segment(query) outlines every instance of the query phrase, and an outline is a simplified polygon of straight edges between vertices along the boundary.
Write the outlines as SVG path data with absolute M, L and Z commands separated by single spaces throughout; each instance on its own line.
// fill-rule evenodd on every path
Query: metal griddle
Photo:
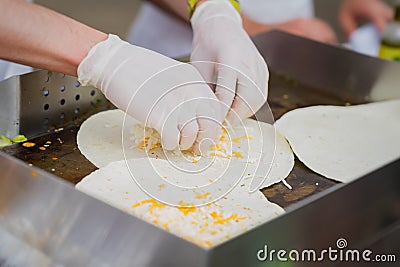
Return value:
M 36 181 L 28 182 L 36 185 L 29 194 L 34 197 L 47 180 L 46 188 L 51 188 L 51 184 L 69 200 L 73 199 L 72 203 L 64 202 L 54 194 L 47 200 L 63 207 L 64 216 L 75 216 L 76 221 L 63 223 L 69 225 L 68 232 L 71 236 L 78 232 L 90 239 L 103 241 L 109 238 L 116 242 L 125 242 L 126 247 L 120 251 L 113 250 L 108 244 L 95 244 L 84 242 L 80 249 L 92 257 L 98 259 L 107 266 L 116 258 L 120 259 L 122 264 L 128 255 L 135 255 L 140 258 L 146 257 L 132 251 L 142 247 L 147 248 L 147 252 L 155 253 L 156 249 L 167 250 L 157 259 L 148 259 L 136 266 L 224 266 L 228 263 L 232 266 L 270 266 L 256 260 L 255 254 L 265 243 L 277 249 L 281 248 L 324 247 L 332 246 L 337 238 L 344 236 L 355 246 L 362 247 L 371 243 L 385 232 L 393 232 L 400 224 L 400 187 L 399 182 L 400 160 L 352 183 L 344 185 L 325 178 L 311 171 L 297 159 L 293 170 L 287 179 L 293 190 L 280 183 L 262 191 L 268 199 L 284 207 L 289 212 L 281 217 L 212 249 L 204 250 L 130 216 L 123 215 L 113 208 L 72 189 L 70 183 L 75 184 L 97 168 L 80 154 L 76 144 L 76 134 L 82 121 L 92 114 L 113 107 L 96 89 L 80 87 L 72 77 L 41 71 L 30 75 L 13 78 L 0 85 L 0 90 L 8 90 L 7 94 L 14 99 L 11 89 L 13 85 L 20 90 L 13 104 L 16 108 L 14 123 L 8 124 L 7 133 L 25 133 L 36 146 L 28 148 L 18 144 L 3 148 L 1 157 L 15 165 L 28 166 L 27 170 L 13 168 L 14 172 L 24 174 L 32 181 L 32 169 L 35 173 Z M 345 49 L 322 44 L 276 31 L 258 36 L 253 40 L 267 61 L 270 69 L 269 103 L 275 119 L 290 110 L 300 107 L 322 104 L 341 105 L 357 104 L 400 96 L 396 85 L 400 84 L 400 78 L 392 73 L 400 73 L 400 64 L 359 55 Z M 18 188 L 9 184 L 14 182 L 6 177 L 0 184 L 0 216 L 0 225 L 21 240 L 25 237 L 9 223 L 19 219 L 15 212 L 8 218 L 4 212 L 14 202 L 5 196 L 15 193 L 20 196 L 24 190 L 31 191 L 30 187 Z M 79 228 L 79 223 L 94 222 L 95 218 L 89 218 L 84 212 L 94 213 L 100 221 L 99 213 L 107 217 L 103 223 L 99 222 L 97 227 L 108 233 L 107 237 L 98 237 L 92 230 Z M 60 260 L 60 255 L 52 251 L 45 254 L 63 263 L 87 263 L 89 258 Z M 134 225 L 145 232 L 149 238 L 157 240 L 157 244 L 134 237 Z M 115 230 L 111 218 L 124 225 L 123 230 L 131 237 L 131 241 L 121 237 L 121 229 Z M 71 249 L 68 245 L 78 245 L 78 237 L 64 237 L 69 243 L 62 243 L 63 248 Z M 51 235 L 42 247 L 55 245 Z M 175 251 L 186 251 L 182 257 L 171 257 Z M 262 118 L 268 107 L 263 107 L 256 118 Z M 362 224 L 371 216 L 375 218 L 373 222 Z M 54 216 L 48 215 L 48 220 L 54 223 Z M 73 210 L 72 205 L 78 206 L 79 212 Z M 328 230 L 323 225 L 331 225 L 335 224 Z M 12 189 L 4 193 L 6 185 Z M 58 178 L 65 179 L 67 183 L 60 182 Z M 45 205 L 35 201 L 32 205 Z M 18 211 L 31 209 L 19 207 Z M 303 266 L 295 263 L 289 266 Z M 104 248 L 111 249 L 105 254 Z M 375 88 L 385 88 L 381 92 Z M 93 208 L 100 212 L 90 212 Z M 379 201 L 370 197 L 375 196 Z
M 30 142 L 37 144 L 33 147 L 29 148 L 24 147 L 20 144 L 10 146 L 3 149 L 6 153 L 66 180 L 74 184 L 78 183 L 81 179 L 96 169 L 80 152 L 77 148 L 76 137 L 79 126 L 79 122 L 65 126 L 64 130 L 56 132 L 52 131 L 39 137 L 30 139 Z M 294 82 L 281 75 L 277 75 L 273 73 L 271 78 L 270 89 L 270 104 L 275 118 L 279 118 L 284 113 L 295 108 L 320 103 L 326 103 L 338 105 L 345 105 L 344 101 L 329 95 L 322 94 L 308 86 L 304 86 Z M 322 191 L 334 185 L 335 182 L 327 179 L 311 171 L 297 160 L 296 165 L 287 180 L 293 186 L 294 190 L 290 190 L 282 184 L 275 185 L 263 191 L 266 196 L 283 207 L 286 207 L 308 196 Z M 81 90 L 88 90 L 87 87 Z M 44 148 L 47 150 L 39 150 Z

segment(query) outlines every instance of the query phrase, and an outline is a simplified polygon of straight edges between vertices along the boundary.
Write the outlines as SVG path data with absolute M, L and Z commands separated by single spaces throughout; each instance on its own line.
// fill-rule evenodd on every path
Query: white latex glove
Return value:
M 132 45 L 119 39 L 116 35 L 109 35 L 108 39 L 94 46 L 78 67 L 78 75 L 80 82 L 84 85 L 91 85 L 100 89 L 112 103 L 149 127 L 155 128 L 161 135 L 163 148 L 169 150 L 178 149 L 189 149 L 195 142 L 195 152 L 199 153 L 198 146 L 200 141 L 207 138 L 215 140 L 220 136 L 220 125 L 213 119 L 221 117 L 219 109 L 220 105 L 215 95 L 205 83 L 198 71 L 192 65 L 179 62 L 152 51 Z
M 194 35 L 192 52 L 191 57 L 192 64 L 199 70 L 203 77 L 207 82 L 212 83 L 216 80 L 217 85 L 215 89 L 215 93 L 219 100 L 225 104 L 223 108 L 223 116 L 232 124 L 236 124 L 242 119 L 253 115 L 267 100 L 269 73 L 266 63 L 245 31 L 242 26 L 242 21 L 240 15 L 228 1 L 224 0 L 210 0 L 203 3 L 196 8 L 191 20 Z M 209 64 L 195 61 L 209 61 L 219 63 L 217 64 Z

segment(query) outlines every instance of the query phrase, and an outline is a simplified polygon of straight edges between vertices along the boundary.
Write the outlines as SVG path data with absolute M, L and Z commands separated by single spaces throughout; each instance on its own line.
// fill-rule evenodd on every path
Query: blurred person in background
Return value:
M 193 34 L 186 11 L 185 0 L 153 0 L 144 2 L 140 11 L 130 30 L 128 37 L 129 42 L 151 49 L 174 58 L 179 58 L 189 55 L 192 51 L 192 44 L 196 47 L 196 37 L 193 41 Z M 331 26 L 322 20 L 314 17 L 313 0 L 240 0 L 243 25 L 249 35 L 254 35 L 271 30 L 277 29 L 323 42 L 336 43 L 337 39 Z M 356 29 L 360 21 L 371 21 L 381 32 L 387 24 L 393 17 L 393 10 L 383 0 L 341 0 L 338 18 L 343 30 L 348 37 Z M 163 42 L 157 41 L 160 36 Z

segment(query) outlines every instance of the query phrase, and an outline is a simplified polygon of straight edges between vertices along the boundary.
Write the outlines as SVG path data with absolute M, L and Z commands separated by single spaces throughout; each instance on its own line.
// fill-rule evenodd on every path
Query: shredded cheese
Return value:
M 247 135 L 243 136 L 242 136 L 234 138 L 231 140 L 235 143 L 240 143 L 241 140 L 245 139 L 249 140 L 253 140 L 254 139 L 250 136 Z

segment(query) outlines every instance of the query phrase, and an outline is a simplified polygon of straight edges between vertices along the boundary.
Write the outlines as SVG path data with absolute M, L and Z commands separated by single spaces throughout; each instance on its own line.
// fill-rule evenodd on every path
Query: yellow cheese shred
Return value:
M 226 218 L 222 217 L 224 216 L 215 212 L 215 211 L 210 214 L 214 221 L 214 224 L 224 224 L 228 222 L 233 220 L 236 221 L 244 220 L 247 218 L 245 217 L 238 217 L 238 214 L 233 214 L 230 216 Z
M 132 208 L 134 208 L 147 204 L 151 204 L 150 208 L 149 206 L 149 211 L 152 215 L 154 209 L 157 208 L 164 208 L 166 205 L 157 201 L 153 199 L 147 199 L 136 203 L 132 205 Z
M 235 143 L 239 143 L 241 141 L 239 140 L 245 139 L 249 140 L 253 140 L 254 139 L 250 136 L 244 135 L 246 136 L 242 136 L 234 138 L 231 140 Z
M 232 152 L 234 156 L 234 157 L 239 158 L 244 158 L 244 156 L 239 152 Z
M 198 195 L 194 198 L 198 199 L 203 199 L 207 198 L 210 194 L 210 192 L 206 192 L 206 193 Z

